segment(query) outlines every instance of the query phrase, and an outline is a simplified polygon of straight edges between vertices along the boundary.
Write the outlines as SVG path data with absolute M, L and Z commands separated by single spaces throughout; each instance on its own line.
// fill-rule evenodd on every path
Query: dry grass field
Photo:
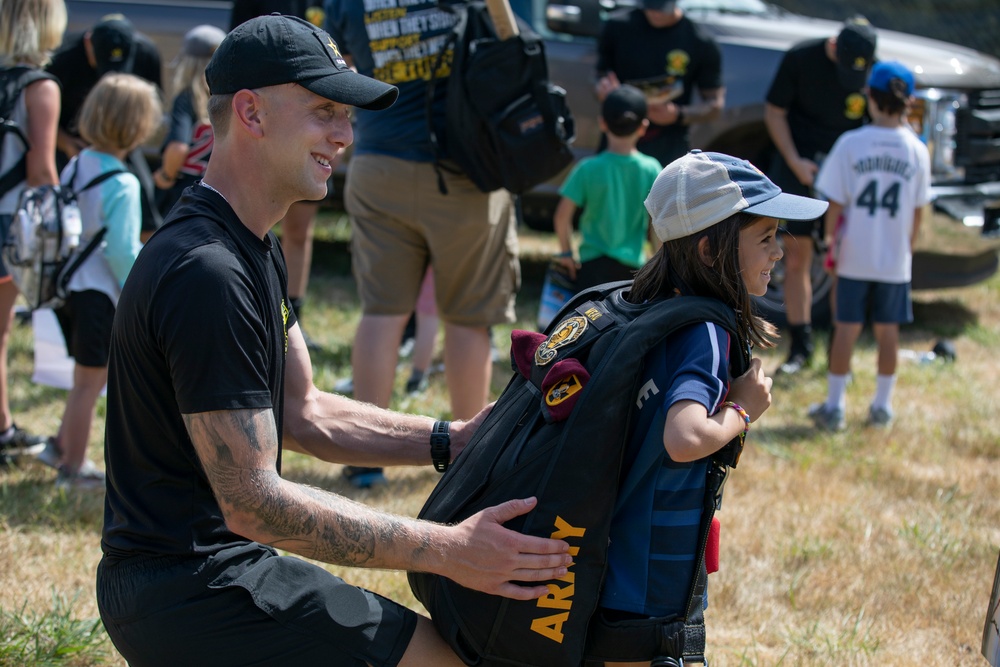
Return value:
M 980 641 L 1000 540 L 1000 389 L 1000 276 L 968 288 L 914 294 L 917 322 L 904 330 L 902 347 L 927 351 L 939 337 L 955 341 L 956 364 L 901 362 L 895 400 L 897 420 L 888 430 L 864 427 L 866 408 L 874 389 L 874 344 L 866 334 L 854 356 L 854 379 L 849 389 L 848 430 L 834 435 L 814 431 L 805 415 L 808 404 L 825 396 L 824 355 L 804 374 L 775 381 L 773 407 L 752 430 L 743 459 L 730 480 L 721 517 L 722 528 L 721 571 L 710 578 L 709 657 L 713 666 L 924 665 L 983 666 Z M 52 470 L 29 463 L 0 472 L 0 665 L 124 665 L 99 626 L 93 592 L 103 508 L 101 494 L 62 494 L 54 488 Z M 326 349 L 313 358 L 318 383 L 327 388 L 349 373 L 350 342 L 359 314 L 351 278 L 315 270 L 304 326 Z M 339 468 L 290 453 L 285 460 L 286 476 L 404 514 L 415 515 L 438 477 L 430 468 L 388 470 L 390 485 L 370 491 L 354 491 L 341 480 Z M 56 430 L 65 392 L 32 385 L 31 329 L 19 326 L 12 337 L 11 378 L 14 411 L 22 425 L 48 434 Z M 402 573 L 329 568 L 340 575 L 418 608 Z M 427 393 L 404 398 L 400 372 L 397 410 L 447 416 L 448 405 L 441 376 L 433 376 Z M 518 327 L 531 329 L 537 304 L 537 286 L 530 286 L 520 300 Z M 102 460 L 103 401 L 92 433 L 90 456 Z M 502 355 L 507 352 L 510 326 L 493 332 Z M 767 370 L 778 366 L 784 347 L 762 355 Z M 499 394 L 510 371 L 498 363 L 494 388 Z

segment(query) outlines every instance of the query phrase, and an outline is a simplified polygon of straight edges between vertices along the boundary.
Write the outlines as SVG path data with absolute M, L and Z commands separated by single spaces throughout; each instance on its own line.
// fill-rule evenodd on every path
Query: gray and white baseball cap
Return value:
M 654 230 L 661 241 L 665 242 L 696 234 L 739 212 L 782 220 L 812 220 L 821 217 L 828 207 L 828 202 L 784 193 L 758 169 L 748 161 L 720 153 L 693 151 L 669 164 L 657 176 L 644 205 L 651 217 Z

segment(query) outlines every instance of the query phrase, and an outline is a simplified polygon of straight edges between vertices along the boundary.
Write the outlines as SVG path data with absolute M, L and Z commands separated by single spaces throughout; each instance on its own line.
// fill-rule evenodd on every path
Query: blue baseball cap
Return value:
M 828 207 L 827 202 L 785 193 L 750 162 L 724 154 L 711 152 L 692 151 L 686 155 L 668 164 L 656 178 L 645 203 L 658 238 L 664 242 L 686 237 L 702 231 L 740 212 L 783 220 L 814 220 L 823 215 Z
M 906 93 L 908 96 L 913 94 L 915 86 L 915 81 L 912 72 L 904 65 L 897 61 L 877 62 L 873 67 L 868 80 L 868 88 L 874 90 L 879 90 L 885 92 L 891 92 L 891 81 L 894 79 L 902 80 L 906 86 Z

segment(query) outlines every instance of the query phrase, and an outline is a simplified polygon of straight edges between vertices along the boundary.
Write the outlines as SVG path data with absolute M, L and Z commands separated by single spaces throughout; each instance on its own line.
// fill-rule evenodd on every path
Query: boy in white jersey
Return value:
M 846 388 L 853 348 L 868 315 L 871 319 L 878 348 L 877 389 L 869 411 L 869 424 L 886 425 L 892 421 L 891 397 L 895 382 L 900 323 L 913 321 L 910 294 L 912 248 L 920 225 L 922 209 L 930 200 L 930 171 L 928 149 L 904 122 L 914 88 L 914 76 L 899 62 L 884 62 L 874 65 L 868 83 L 868 105 L 873 123 L 843 134 L 832 149 L 817 178 L 816 187 L 831 203 L 824 220 L 827 241 L 834 248 L 835 272 L 837 277 L 836 318 L 828 370 L 828 395 L 826 401 L 812 406 L 808 413 L 819 427 L 834 430 L 845 428 Z M 835 237 L 836 222 L 843 214 L 844 222 Z

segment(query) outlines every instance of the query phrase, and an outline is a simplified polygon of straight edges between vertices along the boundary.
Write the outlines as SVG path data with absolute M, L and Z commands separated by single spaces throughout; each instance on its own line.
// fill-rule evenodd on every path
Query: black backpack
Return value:
M 523 22 L 519 22 L 519 35 L 500 41 L 483 0 L 460 2 L 441 0 L 440 7 L 456 14 L 457 22 L 435 61 L 427 88 L 426 113 L 442 194 L 447 192 L 440 170 L 455 170 L 436 156 L 444 153 L 483 193 L 503 188 L 514 194 L 520 194 L 557 175 L 574 160 L 570 145 L 575 137 L 574 121 L 566 102 L 566 91 L 550 83 L 543 40 Z M 445 55 L 452 48 L 454 55 L 447 83 L 446 135 L 438 137 L 432 120 L 434 93 Z
M 427 573 L 408 574 L 413 595 L 427 608 L 438 631 L 467 665 L 492 666 L 576 667 L 588 661 L 635 660 L 703 660 L 705 638 L 702 603 L 705 581 L 705 546 L 727 472 L 736 465 L 743 443 L 739 437 L 715 454 L 708 468 L 706 499 L 701 530 L 701 549 L 684 616 L 620 622 L 604 619 L 595 613 L 604 576 L 610 525 L 619 490 L 637 482 L 627 471 L 648 469 L 649 461 L 623 462 L 623 454 L 632 434 L 643 361 L 647 353 L 681 327 L 708 320 L 722 326 L 732 334 L 731 377 L 744 373 L 750 362 L 749 347 L 735 343 L 744 339 L 733 310 L 716 299 L 686 296 L 637 305 L 624 300 L 629 281 L 598 286 L 575 295 L 553 321 L 528 370 L 516 336 L 511 348 L 516 372 L 489 415 L 428 498 L 419 517 L 441 523 L 457 523 L 487 507 L 515 498 L 537 496 L 539 505 L 532 512 L 505 525 L 526 534 L 567 539 L 575 562 L 565 580 L 548 582 L 552 594 L 538 600 L 518 601 L 465 589 L 447 578 Z M 550 368 L 563 361 L 581 364 L 589 376 L 581 391 L 575 375 L 559 386 L 546 386 L 543 379 Z M 553 406 L 578 390 L 577 401 L 563 421 L 551 421 Z M 536 340 L 528 339 L 527 350 L 535 349 Z
M 58 80 L 54 75 L 34 67 L 18 66 L 0 69 L 0 148 L 9 140 L 19 142 L 23 149 L 20 159 L 0 173 L 0 196 L 4 195 L 20 183 L 26 179 L 26 156 L 29 146 L 28 139 L 23 128 L 12 119 L 15 105 L 22 91 L 30 84 L 42 79 Z

